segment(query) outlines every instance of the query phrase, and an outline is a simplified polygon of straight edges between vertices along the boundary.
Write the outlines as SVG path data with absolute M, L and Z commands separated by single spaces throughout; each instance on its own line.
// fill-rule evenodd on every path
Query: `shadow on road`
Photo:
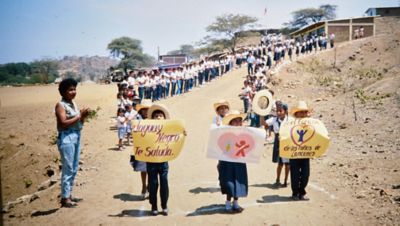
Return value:
M 113 215 L 107 215 L 110 217 L 144 217 L 151 216 L 151 211 L 145 210 L 139 210 L 133 209 L 131 210 L 123 210 L 121 213 Z
M 220 188 L 214 187 L 208 187 L 204 188 L 199 187 L 192 189 L 189 190 L 190 193 L 198 194 L 201 193 L 213 193 L 220 192 Z
M 141 195 L 134 195 L 126 193 L 120 193 L 122 194 L 114 195 L 113 198 L 116 199 L 120 199 L 120 200 L 125 202 L 128 201 L 144 201 Z
M 293 201 L 291 197 L 275 195 L 266 195 L 268 196 L 264 196 L 263 195 L 262 200 L 257 200 L 257 203 L 267 203 L 284 202 L 291 202 Z
M 54 208 L 56 209 L 52 209 L 43 211 L 36 211 L 31 214 L 31 218 L 32 217 L 44 216 L 52 214 L 58 211 L 60 209 L 58 208 Z

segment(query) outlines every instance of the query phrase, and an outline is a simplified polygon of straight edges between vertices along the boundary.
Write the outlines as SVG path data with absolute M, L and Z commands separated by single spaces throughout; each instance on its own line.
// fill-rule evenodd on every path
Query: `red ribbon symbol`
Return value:
M 242 155 L 242 157 L 245 157 L 245 149 L 250 147 L 250 145 L 245 142 L 247 141 L 241 140 L 239 145 L 237 142 L 235 145 L 238 149 L 239 148 L 236 154 L 234 155 L 237 156 Z

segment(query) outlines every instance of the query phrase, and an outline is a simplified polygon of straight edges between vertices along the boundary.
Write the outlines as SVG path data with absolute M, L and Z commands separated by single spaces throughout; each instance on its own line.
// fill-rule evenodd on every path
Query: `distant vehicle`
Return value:
M 123 70 L 117 69 L 115 70 L 114 70 L 110 72 L 111 80 L 113 82 L 122 82 L 124 78 L 124 74 Z
M 118 82 L 116 83 L 122 82 L 124 77 L 124 73 L 123 70 L 119 69 L 115 69 L 111 67 L 111 68 L 107 70 L 107 74 L 101 79 L 98 81 L 102 84 L 110 84 L 112 82 Z

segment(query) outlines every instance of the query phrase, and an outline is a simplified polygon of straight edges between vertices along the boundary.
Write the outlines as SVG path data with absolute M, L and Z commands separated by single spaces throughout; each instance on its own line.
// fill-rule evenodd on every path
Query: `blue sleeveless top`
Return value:
M 60 102 L 61 106 L 65 109 L 67 119 L 69 119 L 75 117 L 80 114 L 80 111 L 77 105 L 73 102 L 69 103 L 63 99 Z M 59 132 L 67 130 L 75 130 L 79 131 L 81 130 L 83 126 L 80 120 L 71 125 L 67 128 L 62 128 L 58 126 L 57 125 L 57 129 Z

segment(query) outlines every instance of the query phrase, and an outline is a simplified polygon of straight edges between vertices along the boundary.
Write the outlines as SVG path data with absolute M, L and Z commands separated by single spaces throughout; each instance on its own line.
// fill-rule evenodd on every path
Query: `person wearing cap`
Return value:
M 135 172 L 140 172 L 141 174 L 142 189 L 141 193 L 141 197 L 144 201 L 148 195 L 148 187 L 146 182 L 147 176 L 147 166 L 146 162 L 139 161 L 135 159 L 136 158 L 132 155 L 131 154 L 130 161 L 130 162 Z M 137 112 L 135 120 L 143 120 L 147 119 L 147 113 L 153 102 L 149 99 L 143 99 L 140 103 L 136 105 L 136 110 Z
M 275 102 L 276 108 L 276 116 L 271 117 L 266 120 L 262 120 L 262 124 L 267 128 L 271 126 L 273 127 L 273 131 L 275 135 L 274 140 L 272 160 L 273 163 L 278 163 L 277 169 L 276 171 L 277 173 L 275 185 L 277 187 L 281 186 L 283 187 L 287 187 L 287 181 L 289 173 L 290 168 L 289 165 L 289 159 L 279 157 L 279 131 L 280 127 L 283 122 L 287 122 L 289 120 L 288 111 L 288 105 L 279 101 Z M 280 177 L 282 170 L 284 164 L 285 166 L 285 175 L 284 182 L 282 185 L 280 182 Z
M 222 124 L 222 120 L 223 118 L 228 112 L 230 108 L 229 102 L 225 100 L 221 100 L 215 103 L 214 104 L 214 109 L 217 115 L 213 118 L 212 124 L 215 125 L 219 126 Z
M 168 162 L 152 163 L 148 162 L 147 165 L 148 182 L 149 194 L 149 201 L 151 205 L 151 214 L 154 216 L 158 215 L 157 198 L 157 194 L 159 184 L 160 188 L 161 206 L 162 210 L 161 214 L 166 216 L 168 213 L 168 209 L 167 204 L 169 196 L 168 175 L 168 171 L 169 167 Z M 170 119 L 169 113 L 165 106 L 158 104 L 153 104 L 149 109 L 146 116 L 150 119 L 159 120 L 163 120 Z
M 307 194 L 305 189 L 308 183 L 310 172 L 310 161 L 309 157 L 304 159 L 290 159 L 291 182 L 292 196 L 292 200 L 310 200 L 306 195 Z M 299 101 L 297 106 L 291 109 L 291 113 L 296 119 L 300 119 L 310 117 L 312 109 L 308 107 L 306 101 Z
M 221 189 L 221 193 L 226 195 L 225 209 L 229 212 L 242 212 L 243 208 L 239 206 L 239 197 L 246 197 L 248 194 L 248 181 L 247 168 L 246 163 L 231 162 L 225 161 L 220 160 L 218 165 L 219 179 Z M 223 125 L 232 126 L 243 126 L 242 122 L 247 115 L 236 110 L 229 112 L 222 120 Z M 233 197 L 233 203 L 231 202 Z

